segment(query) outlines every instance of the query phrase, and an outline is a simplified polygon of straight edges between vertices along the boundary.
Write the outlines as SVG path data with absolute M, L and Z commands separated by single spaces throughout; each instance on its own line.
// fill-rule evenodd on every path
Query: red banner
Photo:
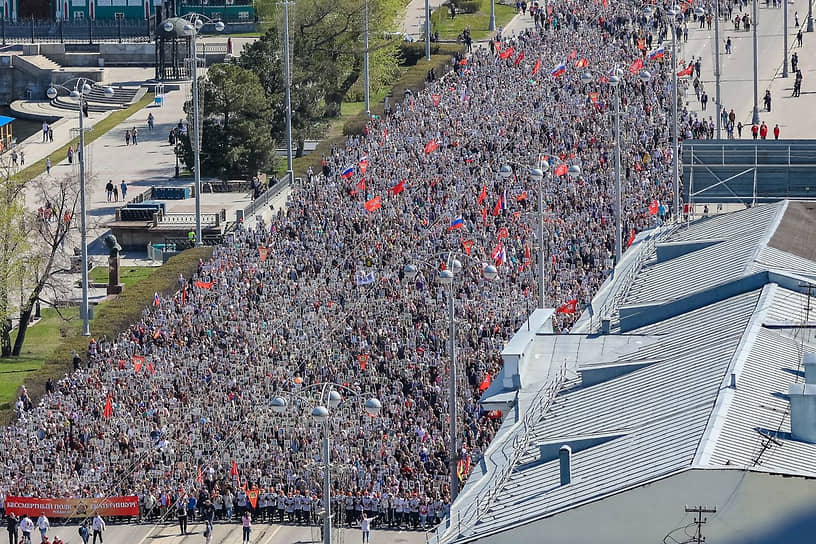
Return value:
M 124 496 L 104 498 L 82 498 L 48 499 L 28 497 L 8 496 L 5 503 L 6 513 L 14 513 L 19 516 L 26 514 L 35 520 L 41 513 L 45 513 L 47 517 L 90 517 L 99 514 L 103 516 L 130 516 L 137 517 L 139 513 L 139 504 L 137 496 Z

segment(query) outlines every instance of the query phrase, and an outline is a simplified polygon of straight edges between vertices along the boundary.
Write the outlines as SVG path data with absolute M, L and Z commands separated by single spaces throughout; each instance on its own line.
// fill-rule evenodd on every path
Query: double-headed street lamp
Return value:
M 88 108 L 88 96 L 91 92 L 94 82 L 85 78 L 76 78 L 67 81 L 62 84 L 52 84 L 47 90 L 47 97 L 52 100 L 58 96 L 60 88 L 67 91 L 71 97 L 77 100 L 78 107 L 79 141 L 78 151 L 80 178 L 80 199 L 81 275 L 82 299 L 80 309 L 80 313 L 83 319 L 82 336 L 90 336 L 89 323 L 88 260 L 86 213 L 85 149 L 84 126 L 84 118 L 87 114 Z M 104 94 L 109 97 L 115 95 L 112 87 L 104 87 Z
M 323 498 L 325 513 L 323 521 L 323 544 L 331 544 L 331 510 L 330 435 L 329 423 L 334 411 L 339 407 L 343 399 L 340 390 L 348 394 L 346 398 L 359 399 L 365 395 L 342 385 L 334 383 L 319 383 L 305 388 L 300 394 L 291 394 L 291 396 L 308 402 L 313 398 L 307 396 L 307 392 L 319 390 L 318 404 L 313 407 L 311 414 L 314 420 L 323 427 L 323 459 L 324 463 Z M 382 408 L 381 402 L 373 396 L 366 399 L 363 406 L 366 413 L 372 417 L 378 416 Z M 275 396 L 271 401 L 271 407 L 274 412 L 280 414 L 285 412 L 290 402 L 283 396 Z
M 198 61 L 197 52 L 197 36 L 205 24 L 214 23 L 216 31 L 224 31 L 225 26 L 222 21 L 214 21 L 203 15 L 195 13 L 189 13 L 184 16 L 166 20 L 162 27 L 165 32 L 175 32 L 177 36 L 186 36 L 190 38 L 191 47 L 192 73 L 193 115 L 193 140 L 192 144 L 194 157 L 195 210 L 196 220 L 196 245 L 202 245 L 201 204 L 200 146 L 199 98 L 198 89 L 197 66 Z
M 622 203 L 621 170 L 620 107 L 621 84 L 625 81 L 623 78 L 623 71 L 619 68 L 615 70 L 615 74 L 609 77 L 609 84 L 614 89 L 615 117 L 615 232 L 615 264 L 619 263 L 622 256 Z M 651 79 L 651 75 L 647 70 L 642 70 L 638 76 L 641 81 L 645 83 Z
M 530 178 L 537 183 L 538 205 L 537 235 L 539 243 L 538 260 L 538 308 L 545 308 L 545 265 L 546 261 L 545 256 L 544 222 L 543 190 L 542 183 L 543 179 L 546 173 L 550 182 L 552 177 L 551 163 L 546 158 L 539 161 L 538 166 L 530 169 L 529 174 Z M 578 165 L 569 165 L 567 173 L 570 178 L 574 179 L 580 176 L 581 170 Z M 502 178 L 507 179 L 513 174 L 513 168 L 509 165 L 505 165 L 500 168 L 500 174 Z M 549 157 L 555 156 L 553 155 L 546 155 Z
M 438 280 L 440 284 L 448 288 L 448 307 L 450 350 L 449 395 L 450 441 L 449 466 L 451 481 L 451 504 L 456 498 L 459 491 L 459 485 L 457 469 L 459 457 L 459 451 L 457 437 L 457 380 L 455 336 L 456 332 L 455 315 L 455 301 L 456 289 L 454 283 L 455 279 L 461 275 L 464 269 L 462 263 L 453 252 L 444 252 L 436 255 L 446 255 L 446 268 L 438 273 Z M 489 281 L 495 280 L 499 272 L 494 265 L 482 265 L 481 270 L 482 276 Z M 419 270 L 415 264 L 409 263 L 403 269 L 403 273 L 408 280 L 412 280 L 417 277 Z M 458 256 L 477 262 L 473 258 L 466 255 Z M 433 268 L 431 264 L 424 261 L 417 262 Z

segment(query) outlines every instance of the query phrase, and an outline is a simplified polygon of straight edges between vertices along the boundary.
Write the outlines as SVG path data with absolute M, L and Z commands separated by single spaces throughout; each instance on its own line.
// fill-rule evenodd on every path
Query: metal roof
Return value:
M 563 356 L 568 353 L 567 374 L 590 363 L 621 364 L 605 381 L 583 383 L 563 373 L 557 387 L 531 399 L 531 391 L 504 424 L 477 471 L 453 506 L 446 533 L 437 533 L 437 542 L 466 542 L 558 513 L 693 468 L 740 468 L 816 478 L 816 445 L 791 439 L 787 385 L 804 381 L 801 363 L 803 352 L 816 352 L 814 329 L 801 327 L 805 321 L 816 322 L 806 307 L 814 307 L 800 278 L 816 276 L 816 262 L 766 245 L 786 211 L 786 201 L 704 220 L 677 231 L 668 231 L 662 242 L 722 240 L 658 263 L 653 243 L 636 274 L 621 274 L 613 281 L 630 283 L 625 299 L 651 304 L 682 297 L 702 300 L 690 310 L 669 317 L 656 310 L 654 318 L 625 334 L 612 334 L 606 353 L 603 334 L 537 336 L 535 356 L 555 369 L 563 366 Z M 547 455 L 558 441 L 580 445 L 572 453 L 572 482 L 560 486 L 559 461 Z M 722 290 L 723 296 L 710 295 L 728 282 L 743 284 L 750 274 L 758 287 Z

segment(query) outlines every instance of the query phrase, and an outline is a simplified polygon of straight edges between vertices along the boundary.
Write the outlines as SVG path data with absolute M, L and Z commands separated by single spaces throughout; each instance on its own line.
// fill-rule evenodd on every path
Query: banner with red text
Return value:
M 45 513 L 47 517 L 90 517 L 99 514 L 103 516 L 139 516 L 139 502 L 137 496 L 125 496 L 102 498 L 69 498 L 59 499 L 7 496 L 5 504 L 6 513 L 14 513 L 19 516 L 26 514 L 33 518 L 37 518 L 41 513 Z

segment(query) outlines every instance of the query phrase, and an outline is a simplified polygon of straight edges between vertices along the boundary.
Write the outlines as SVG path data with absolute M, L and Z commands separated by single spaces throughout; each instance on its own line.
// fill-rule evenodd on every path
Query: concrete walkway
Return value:
M 421 39 L 424 34 L 425 26 L 425 4 L 426 0 L 411 0 L 411 2 L 407 5 L 402 25 L 402 33 L 409 35 L 417 39 Z M 443 4 L 443 0 L 428 0 L 430 6 L 429 8 L 431 12 Z

